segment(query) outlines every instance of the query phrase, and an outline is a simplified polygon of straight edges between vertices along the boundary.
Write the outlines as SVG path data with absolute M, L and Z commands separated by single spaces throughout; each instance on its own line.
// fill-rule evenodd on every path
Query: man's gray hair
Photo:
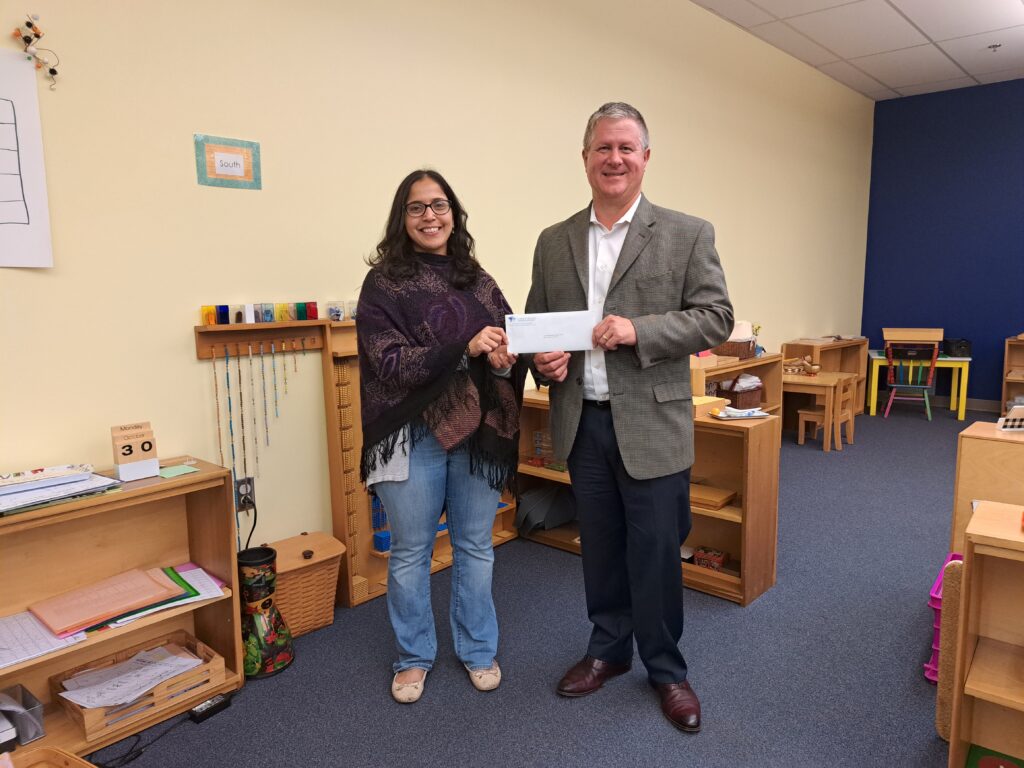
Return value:
M 641 133 L 642 149 L 646 150 L 650 147 L 649 133 L 644 118 L 636 108 L 627 103 L 621 102 L 610 102 L 603 105 L 589 117 L 585 132 L 583 143 L 584 150 L 588 149 L 598 122 L 603 119 L 630 119 L 637 123 Z

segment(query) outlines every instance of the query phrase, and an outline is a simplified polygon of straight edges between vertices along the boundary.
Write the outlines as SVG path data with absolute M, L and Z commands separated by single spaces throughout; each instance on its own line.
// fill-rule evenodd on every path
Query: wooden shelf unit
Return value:
M 993 422 L 975 422 L 959 433 L 950 544 L 950 552 L 964 552 L 964 532 L 972 517 L 972 501 L 981 499 L 1012 504 L 1024 504 L 1024 432 L 1000 430 Z
M 242 655 L 232 483 L 229 470 L 197 460 L 197 472 L 171 479 L 151 478 L 123 484 L 119 490 L 0 518 L 0 616 L 22 612 L 32 603 L 131 569 L 176 566 L 191 560 L 226 583 L 221 597 L 152 614 L 122 627 L 92 633 L 84 642 L 0 670 L 0 689 L 20 683 L 45 705 L 44 737 L 30 747 L 51 746 L 78 754 L 90 753 L 187 710 L 216 693 L 235 690 L 243 686 Z M 81 727 L 67 716 L 60 704 L 52 699 L 48 678 L 177 630 L 186 631 L 224 657 L 226 678 L 218 687 L 180 696 L 174 705 L 125 728 L 88 742 Z
M 732 561 L 720 572 L 681 562 L 684 585 L 746 606 L 776 583 L 777 524 L 780 439 L 780 421 L 778 417 L 732 421 L 722 421 L 703 415 L 694 420 L 695 463 L 691 474 L 711 486 L 737 491 L 737 496 L 730 504 L 719 509 L 710 509 L 691 504 L 692 530 L 685 543 L 690 547 L 707 546 L 729 552 Z M 546 391 L 529 390 L 525 393 L 522 414 L 520 488 L 525 491 L 550 482 L 570 483 L 569 474 L 530 466 L 524 463 L 532 451 L 534 431 L 547 430 L 549 405 Z M 580 550 L 578 525 L 574 522 L 551 530 L 536 530 L 526 535 L 530 540 L 578 554 Z M 776 365 L 782 356 L 774 355 L 768 365 Z
M 1024 759 L 1024 610 L 1024 533 L 1021 529 L 1024 506 L 982 501 L 966 529 L 959 629 L 953 688 L 952 726 L 948 765 L 952 768 L 964 767 L 971 744 Z
M 863 414 L 865 408 L 867 387 L 868 349 L 868 339 L 836 339 L 828 338 L 815 338 L 797 339 L 783 344 L 781 353 L 784 359 L 809 356 L 814 364 L 820 365 L 822 371 L 857 373 L 855 400 L 855 415 Z
M 781 410 L 783 397 L 782 374 L 782 354 L 772 353 L 731 362 L 704 369 L 706 382 L 729 381 L 744 373 L 758 377 L 762 380 L 761 402 L 760 407 L 766 412 L 778 414 Z
M 1008 401 L 1015 397 L 1024 395 L 1024 339 L 1015 336 L 1005 339 L 1004 362 L 1001 405 L 1001 415 L 1006 415 Z
M 372 545 L 371 508 L 370 499 L 358 477 L 362 440 L 360 411 L 359 372 L 355 321 L 328 322 L 324 326 L 326 337 L 322 359 L 333 530 L 333 535 L 347 547 L 339 569 L 338 602 L 351 607 L 387 593 L 387 553 L 376 552 Z M 492 541 L 496 546 L 516 538 L 514 502 L 506 498 L 506 506 L 496 511 Z M 450 536 L 439 535 L 434 549 L 431 566 L 431 573 L 450 567 L 452 561 Z

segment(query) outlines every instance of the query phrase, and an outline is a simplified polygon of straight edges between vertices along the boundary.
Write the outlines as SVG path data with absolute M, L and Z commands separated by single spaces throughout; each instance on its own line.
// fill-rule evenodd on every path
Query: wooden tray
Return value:
M 93 765 L 85 760 L 63 750 L 51 747 L 41 747 L 24 751 L 18 750 L 12 754 L 15 768 L 93 768 Z
M 725 506 L 736 497 L 737 492 L 705 485 L 691 483 L 690 488 L 690 501 L 695 505 L 709 509 L 716 510 Z
M 199 695 L 220 685 L 226 679 L 224 658 L 182 629 L 72 669 L 50 678 L 50 686 L 53 701 L 58 701 L 71 719 L 82 727 L 87 741 L 93 741 L 119 731 L 131 730 L 133 725 L 181 702 L 180 696 L 187 694 L 186 698 L 200 700 Z M 84 670 L 108 667 L 127 660 L 141 651 L 152 649 L 172 643 L 190 651 L 202 660 L 203 664 L 159 684 L 131 704 L 108 707 L 84 708 L 59 695 L 63 690 L 62 681 Z

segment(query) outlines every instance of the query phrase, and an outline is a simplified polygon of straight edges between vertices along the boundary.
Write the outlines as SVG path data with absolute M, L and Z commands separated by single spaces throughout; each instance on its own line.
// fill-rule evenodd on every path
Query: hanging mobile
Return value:
M 259 464 L 257 419 L 255 397 L 255 386 L 252 353 L 252 344 L 248 342 L 248 366 L 251 408 L 252 426 L 252 438 L 254 449 L 255 473 L 256 478 L 260 476 Z
M 230 357 L 228 347 L 225 343 L 224 353 L 225 357 L 225 369 L 228 410 L 229 435 L 231 443 L 231 465 L 233 487 L 237 481 L 236 459 L 233 422 L 233 410 L 231 393 L 230 372 Z M 237 503 L 235 508 L 236 526 L 236 538 L 238 550 L 241 550 L 240 527 L 240 520 L 237 505 Z
M 277 375 L 275 349 L 275 343 L 271 341 L 272 372 L 273 376 L 274 404 L 275 408 L 275 418 L 279 418 L 278 399 L 278 394 Z
M 221 415 L 219 399 L 219 391 L 217 365 L 217 356 L 215 350 L 211 353 L 211 359 L 213 366 L 213 378 L 215 397 L 217 428 L 218 446 L 220 466 L 224 466 L 224 458 L 222 434 L 221 421 Z
M 263 406 L 264 428 L 266 444 L 268 447 L 270 444 L 268 418 L 267 395 L 265 371 L 264 346 L 262 340 L 259 344 L 261 374 Z
M 50 90 L 56 90 L 56 77 L 58 73 L 57 67 L 60 66 L 59 56 L 53 50 L 37 46 L 44 33 L 37 23 L 39 19 L 38 15 L 27 15 L 24 24 L 25 32 L 19 27 L 14 30 L 12 37 L 21 41 L 24 46 L 24 51 L 29 59 L 34 61 L 36 70 L 45 70 L 47 76 L 51 83 Z M 51 63 L 50 59 L 41 52 L 52 54 L 55 60 Z

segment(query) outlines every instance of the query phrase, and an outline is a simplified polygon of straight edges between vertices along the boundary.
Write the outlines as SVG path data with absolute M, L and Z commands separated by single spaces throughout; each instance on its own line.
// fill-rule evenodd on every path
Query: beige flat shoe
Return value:
M 397 681 L 398 673 L 396 673 L 391 686 L 391 693 L 396 702 L 406 704 L 414 703 L 419 700 L 423 693 L 425 680 L 428 670 L 422 669 L 422 676 L 418 681 L 410 683 L 400 683 Z
M 473 686 L 480 691 L 491 691 L 495 689 L 500 685 L 502 674 L 498 663 L 495 659 L 489 668 L 473 670 L 466 666 L 466 668 Z

